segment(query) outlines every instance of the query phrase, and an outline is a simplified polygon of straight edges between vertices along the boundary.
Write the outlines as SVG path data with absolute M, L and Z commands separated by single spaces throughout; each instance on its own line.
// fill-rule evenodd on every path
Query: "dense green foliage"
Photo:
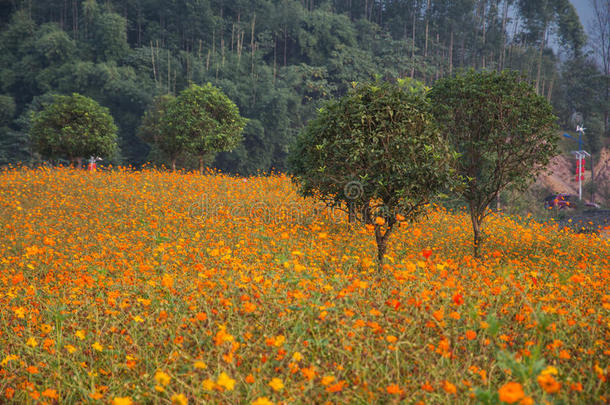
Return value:
M 473 225 L 475 256 L 478 256 L 482 222 L 488 212 L 489 205 L 497 199 L 500 192 L 510 186 L 524 189 L 558 152 L 556 128 L 557 117 L 553 115 L 552 108 L 545 98 L 536 94 L 535 88 L 515 72 L 479 72 L 470 71 L 437 81 L 430 94 L 433 104 L 434 115 L 446 138 L 460 155 L 457 164 L 457 171 L 467 181 L 462 194 L 469 207 Z
M 409 220 L 416 219 L 425 204 L 438 193 L 452 183 L 453 161 L 455 157 L 435 125 L 426 94 L 426 90 L 421 84 L 405 79 L 394 85 L 386 82 L 360 85 L 339 100 L 327 102 L 298 138 L 297 144 L 290 157 L 291 171 L 302 195 L 319 197 L 331 207 L 348 209 L 353 218 L 375 227 L 379 262 L 383 260 L 387 241 L 398 215 Z
M 30 131 L 30 135 L 35 151 L 44 157 L 50 159 L 68 159 L 72 161 L 78 161 L 88 157 L 111 157 L 116 152 L 117 146 L 116 126 L 107 108 L 101 106 L 94 100 L 75 93 L 70 96 L 55 96 L 53 102 L 44 106 L 42 110 L 33 116 Z
M 202 85 L 208 82 L 221 89 L 239 108 L 240 113 L 249 120 L 243 135 L 245 141 L 231 152 L 218 153 L 214 164 L 222 170 L 246 174 L 274 168 L 284 170 L 288 147 L 325 98 L 343 95 L 354 81 L 411 77 L 429 84 L 462 68 L 519 70 L 535 83 L 539 93 L 551 101 L 564 126 L 574 111 L 583 112 L 590 149 L 599 148 L 606 127 L 608 99 L 604 84 L 607 79 L 585 48 L 583 29 L 569 0 L 428 0 L 339 0 L 318 2 L 291 0 L 214 0 L 192 1 L 144 0 L 64 1 L 18 0 L 0 3 L 0 94 L 14 101 L 13 115 L 0 128 L 0 164 L 32 159 L 27 136 L 29 111 L 37 111 L 50 94 L 80 93 L 108 107 L 117 124 L 122 163 L 141 164 L 152 158 L 154 163 L 167 163 L 170 158 L 137 135 L 145 111 L 150 110 L 154 100 L 164 94 L 177 94 L 192 83 Z M 179 159 L 186 166 L 197 163 Z M 588 125 L 591 119 L 597 120 L 597 125 Z
M 204 165 L 204 158 L 213 158 L 217 152 L 230 151 L 236 147 L 242 139 L 241 134 L 247 121 L 239 115 L 239 111 L 236 105 L 223 94 L 220 90 L 208 83 L 204 86 L 191 85 L 180 93 L 176 98 L 169 101 L 160 122 L 162 138 L 170 141 L 160 143 L 160 145 L 171 143 L 177 148 L 183 148 L 183 151 L 197 158 L 199 163 L 199 170 L 203 173 Z

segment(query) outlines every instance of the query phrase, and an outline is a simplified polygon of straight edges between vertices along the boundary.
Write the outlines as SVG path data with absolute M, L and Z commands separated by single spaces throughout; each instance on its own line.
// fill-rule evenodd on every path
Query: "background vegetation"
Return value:
M 17 0 L 0 4 L 0 164 L 34 160 L 27 137 L 30 112 L 39 110 L 42 102 L 50 100 L 52 95 L 78 92 L 108 107 L 118 127 L 121 155 L 116 163 L 139 165 L 151 159 L 156 163 L 169 164 L 169 158 L 158 151 L 149 155 L 150 148 L 137 134 L 144 113 L 159 95 L 180 93 L 191 82 L 198 84 L 213 83 L 237 104 L 241 114 L 250 119 L 244 131 L 244 144 L 230 153 L 221 153 L 216 157 L 215 166 L 231 173 L 250 174 L 259 170 L 286 169 L 287 148 L 324 99 L 345 94 L 352 81 L 411 77 L 430 83 L 461 68 L 516 69 L 525 74 L 554 106 L 555 113 L 566 126 L 573 111 L 582 112 L 587 127 L 586 148 L 598 153 L 607 130 L 608 70 L 607 21 L 591 25 L 590 43 L 569 0 L 459 0 L 420 0 L 398 1 L 351 0 L 320 1 L 270 0 L 243 1 L 239 0 L 184 1 L 154 0 L 103 1 L 87 0 Z M 181 166 L 192 167 L 198 163 L 184 160 Z

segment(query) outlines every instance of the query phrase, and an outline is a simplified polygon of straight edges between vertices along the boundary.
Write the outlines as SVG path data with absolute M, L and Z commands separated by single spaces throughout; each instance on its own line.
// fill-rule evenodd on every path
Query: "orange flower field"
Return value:
M 577 235 L 526 219 L 492 215 L 487 221 L 483 260 L 473 260 L 469 215 L 431 207 L 426 217 L 413 224 L 402 224 L 390 238 L 387 262 L 380 272 L 375 262 L 374 235 L 366 227 L 350 226 L 342 212 L 331 212 L 311 200 L 300 199 L 286 175 L 234 178 L 226 175 L 120 170 L 93 173 L 64 169 L 8 169 L 0 174 L 0 403 L 100 403 L 104 404 L 171 403 L 279 404 L 284 403 L 560 403 L 596 404 L 610 402 L 610 241 L 591 235 Z

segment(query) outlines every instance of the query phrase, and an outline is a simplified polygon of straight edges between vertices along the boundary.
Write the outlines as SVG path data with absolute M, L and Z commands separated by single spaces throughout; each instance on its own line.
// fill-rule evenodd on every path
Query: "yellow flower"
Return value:
M 206 363 L 205 363 L 202 361 L 197 361 L 194 363 L 194 367 L 197 369 L 206 369 L 207 367 Z
M 99 352 L 103 351 L 103 347 L 100 343 L 96 341 L 93 345 L 92 343 L 92 348 Z
M 224 388 L 229 391 L 233 390 L 235 385 L 235 380 L 231 379 L 226 373 L 222 372 L 219 376 L 217 382 L 218 385 Z
M 71 345 L 65 345 L 64 348 L 71 354 L 75 352 L 77 350 L 76 347 L 75 347 Z
M 188 400 L 184 394 L 175 394 L 171 397 L 172 405 L 186 405 L 188 404 Z
M 335 377 L 333 376 L 324 376 L 321 381 L 321 384 L 325 386 L 326 386 L 332 383 L 335 379 Z
M 26 345 L 32 347 L 36 347 L 38 344 L 35 338 L 31 337 L 27 340 Z
M 133 403 L 133 402 L 130 397 L 115 397 L 113 400 L 113 405 L 132 405 Z
M 84 340 L 85 338 L 85 331 L 81 330 L 79 330 L 75 332 L 76 338 L 77 336 L 80 340 Z
M 268 385 L 275 391 L 279 391 L 283 389 L 284 387 L 284 385 L 281 379 L 277 378 L 273 378 L 269 383 Z
M 202 381 L 202 386 L 204 390 L 208 391 L 212 391 L 214 388 L 216 384 L 212 380 L 208 379 L 206 379 Z
M 160 371 L 157 371 L 154 377 L 154 380 L 159 384 L 163 386 L 167 386 L 170 382 L 171 378 L 169 375 L 164 372 L 159 370 Z
M 292 357 L 293 360 L 297 362 L 301 361 L 303 358 L 302 354 L 299 352 L 295 352 Z
M 285 341 L 285 336 L 281 335 L 280 335 L 276 337 L 275 336 L 274 345 L 274 346 L 278 347 L 282 346 Z
M 253 403 L 252 401 L 252 405 L 273 405 L 275 404 L 266 397 L 258 397 Z
M 548 366 L 539 374 L 544 375 L 556 375 L 558 374 L 558 370 L 553 366 Z
M 5 366 L 10 361 L 19 359 L 20 358 L 16 355 L 7 355 L 0 363 L 1 366 Z
M 17 318 L 23 319 L 25 316 L 25 311 L 26 311 L 24 307 L 19 307 L 13 310 Z

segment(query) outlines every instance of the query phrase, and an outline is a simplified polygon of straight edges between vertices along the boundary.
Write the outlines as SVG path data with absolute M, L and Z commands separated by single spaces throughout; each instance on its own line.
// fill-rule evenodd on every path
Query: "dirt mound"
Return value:
M 598 158 L 598 162 L 596 162 L 594 170 L 594 176 L 596 181 L 600 181 L 604 180 L 606 181 L 610 181 L 610 149 L 604 148 L 600 153 L 600 157 Z
M 540 175 L 537 180 L 538 183 L 548 189 L 552 193 L 557 193 L 578 194 L 578 186 L 574 179 L 574 174 L 573 165 L 568 156 L 560 155 L 553 158 L 550 162 L 547 168 L 547 171 Z

